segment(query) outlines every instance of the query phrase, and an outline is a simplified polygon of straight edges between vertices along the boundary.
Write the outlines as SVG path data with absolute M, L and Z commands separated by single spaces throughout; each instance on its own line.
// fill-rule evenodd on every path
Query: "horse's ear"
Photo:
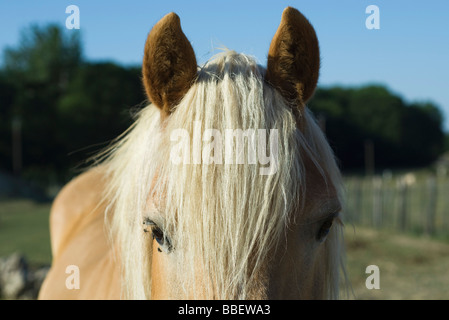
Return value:
M 173 111 L 173 107 L 177 105 L 189 89 L 194 81 L 197 73 L 197 64 L 194 51 L 189 41 L 182 31 L 179 17 L 174 13 L 169 13 L 160 20 L 151 30 L 146 41 L 142 69 L 144 86 L 147 94 L 150 101 L 161 109 L 163 116 L 167 116 Z
M 272 40 L 269 50 L 266 75 L 266 81 L 281 92 L 282 95 L 297 108 L 303 108 L 304 104 L 310 99 L 316 87 L 319 74 L 320 61 L 318 40 L 314 29 L 307 19 L 297 10 L 291 7 L 287 7 L 283 12 L 281 21 L 277 31 Z

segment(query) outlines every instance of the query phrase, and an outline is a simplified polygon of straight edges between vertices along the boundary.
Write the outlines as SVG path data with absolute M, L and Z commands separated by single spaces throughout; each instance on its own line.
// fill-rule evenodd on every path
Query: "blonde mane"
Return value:
M 109 184 L 104 197 L 109 204 L 110 228 L 113 241 L 119 251 L 123 280 L 123 297 L 135 299 L 151 299 L 152 240 L 143 230 L 143 220 L 149 216 L 163 228 L 175 249 L 166 258 L 176 257 L 172 277 L 177 277 L 182 285 L 171 289 L 187 293 L 202 292 L 219 299 L 234 298 L 244 299 L 261 290 L 258 276 L 289 225 L 301 212 L 301 205 L 306 186 L 305 182 L 304 153 L 327 172 L 327 179 L 340 191 L 341 181 L 333 153 L 308 109 L 301 115 L 307 124 L 303 133 L 298 129 L 295 117 L 283 97 L 264 80 L 265 70 L 250 57 L 226 50 L 212 59 L 198 70 L 198 78 L 166 121 L 161 121 L 159 109 L 151 104 L 140 111 L 137 120 L 124 136 L 108 151 L 103 163 L 108 172 Z M 170 133 L 181 127 L 193 136 L 194 122 L 201 123 L 202 128 L 212 128 L 224 133 L 226 129 L 278 129 L 277 172 L 271 175 L 259 175 L 260 164 L 174 164 L 169 160 L 171 147 Z M 325 244 L 327 253 L 325 284 L 328 298 L 338 298 L 341 266 L 341 231 L 338 225 L 333 227 Z

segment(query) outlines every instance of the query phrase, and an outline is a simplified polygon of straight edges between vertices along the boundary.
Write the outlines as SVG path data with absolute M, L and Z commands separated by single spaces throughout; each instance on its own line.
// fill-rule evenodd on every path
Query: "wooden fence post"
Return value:
M 383 215 L 382 211 L 383 207 L 382 190 L 382 178 L 378 177 L 373 177 L 372 181 L 373 193 L 373 212 L 372 210 L 373 217 L 372 215 L 373 226 L 376 228 L 380 228 L 382 224 L 382 215 Z
M 406 230 L 407 221 L 407 192 L 408 187 L 406 181 L 405 182 L 402 178 L 398 181 L 399 195 L 399 218 L 398 222 L 399 224 L 399 228 L 402 232 Z
M 357 224 L 361 223 L 363 220 L 363 191 L 362 193 L 363 186 L 363 182 L 362 178 L 354 177 L 356 178 L 351 179 L 350 189 L 347 189 L 347 195 L 351 200 L 350 219 L 352 223 Z
M 449 201 L 446 196 L 445 198 L 444 195 L 441 200 L 441 205 L 442 219 L 443 231 L 444 229 L 447 233 L 449 230 Z M 449 180 L 447 176 L 444 176 L 442 183 L 441 189 L 444 190 L 448 190 L 449 184 Z
M 437 184 L 435 176 L 430 176 L 427 180 L 427 190 L 428 198 L 426 214 L 425 229 L 425 233 L 432 236 L 435 232 L 435 221 L 437 202 Z

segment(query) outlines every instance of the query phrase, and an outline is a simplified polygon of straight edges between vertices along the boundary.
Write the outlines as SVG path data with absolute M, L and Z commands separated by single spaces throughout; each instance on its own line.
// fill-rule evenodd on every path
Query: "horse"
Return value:
M 194 51 L 183 31 L 178 14 L 169 13 L 156 23 L 147 37 L 142 67 L 142 81 L 150 103 L 140 110 L 133 125 L 96 158 L 95 165 L 67 184 L 56 197 L 50 214 L 52 266 L 40 290 L 39 299 L 338 299 L 345 273 L 342 206 L 342 179 L 335 157 L 324 134 L 306 104 L 313 95 L 318 82 L 320 59 L 318 39 L 310 22 L 296 8 L 288 7 L 283 11 L 280 24 L 270 44 L 266 67 L 259 65 L 253 57 L 226 49 L 198 68 Z M 69 285 L 77 279 L 77 286 Z

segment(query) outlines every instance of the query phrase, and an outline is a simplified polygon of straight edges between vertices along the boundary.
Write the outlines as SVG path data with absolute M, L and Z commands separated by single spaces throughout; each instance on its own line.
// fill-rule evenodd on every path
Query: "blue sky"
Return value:
M 440 106 L 445 118 L 445 129 L 449 131 L 449 1 L 445 0 L 419 1 L 393 0 L 321 0 L 285 1 L 281 0 L 179 1 L 126 0 L 110 1 L 21 0 L 21 1 L 0 1 L 0 51 L 6 46 L 18 46 L 21 29 L 35 23 L 43 25 L 50 22 L 58 23 L 64 26 L 68 14 L 64 13 L 67 6 L 74 4 L 80 8 L 80 31 L 72 30 L 68 32 L 81 32 L 84 43 L 84 53 L 88 60 L 110 60 L 127 65 L 141 63 L 145 39 L 152 26 L 167 13 L 173 11 L 180 15 L 182 28 L 194 47 L 199 63 L 203 63 L 215 53 L 217 48 L 224 47 L 253 55 L 257 58 L 260 64 L 265 65 L 269 45 L 279 23 L 282 11 L 286 6 L 292 6 L 300 10 L 315 27 L 320 43 L 322 64 L 319 85 L 324 86 L 336 85 L 357 86 L 372 83 L 383 84 L 407 101 L 431 101 Z M 380 30 L 368 30 L 364 24 L 369 14 L 365 13 L 366 6 L 375 4 L 380 11 Z

